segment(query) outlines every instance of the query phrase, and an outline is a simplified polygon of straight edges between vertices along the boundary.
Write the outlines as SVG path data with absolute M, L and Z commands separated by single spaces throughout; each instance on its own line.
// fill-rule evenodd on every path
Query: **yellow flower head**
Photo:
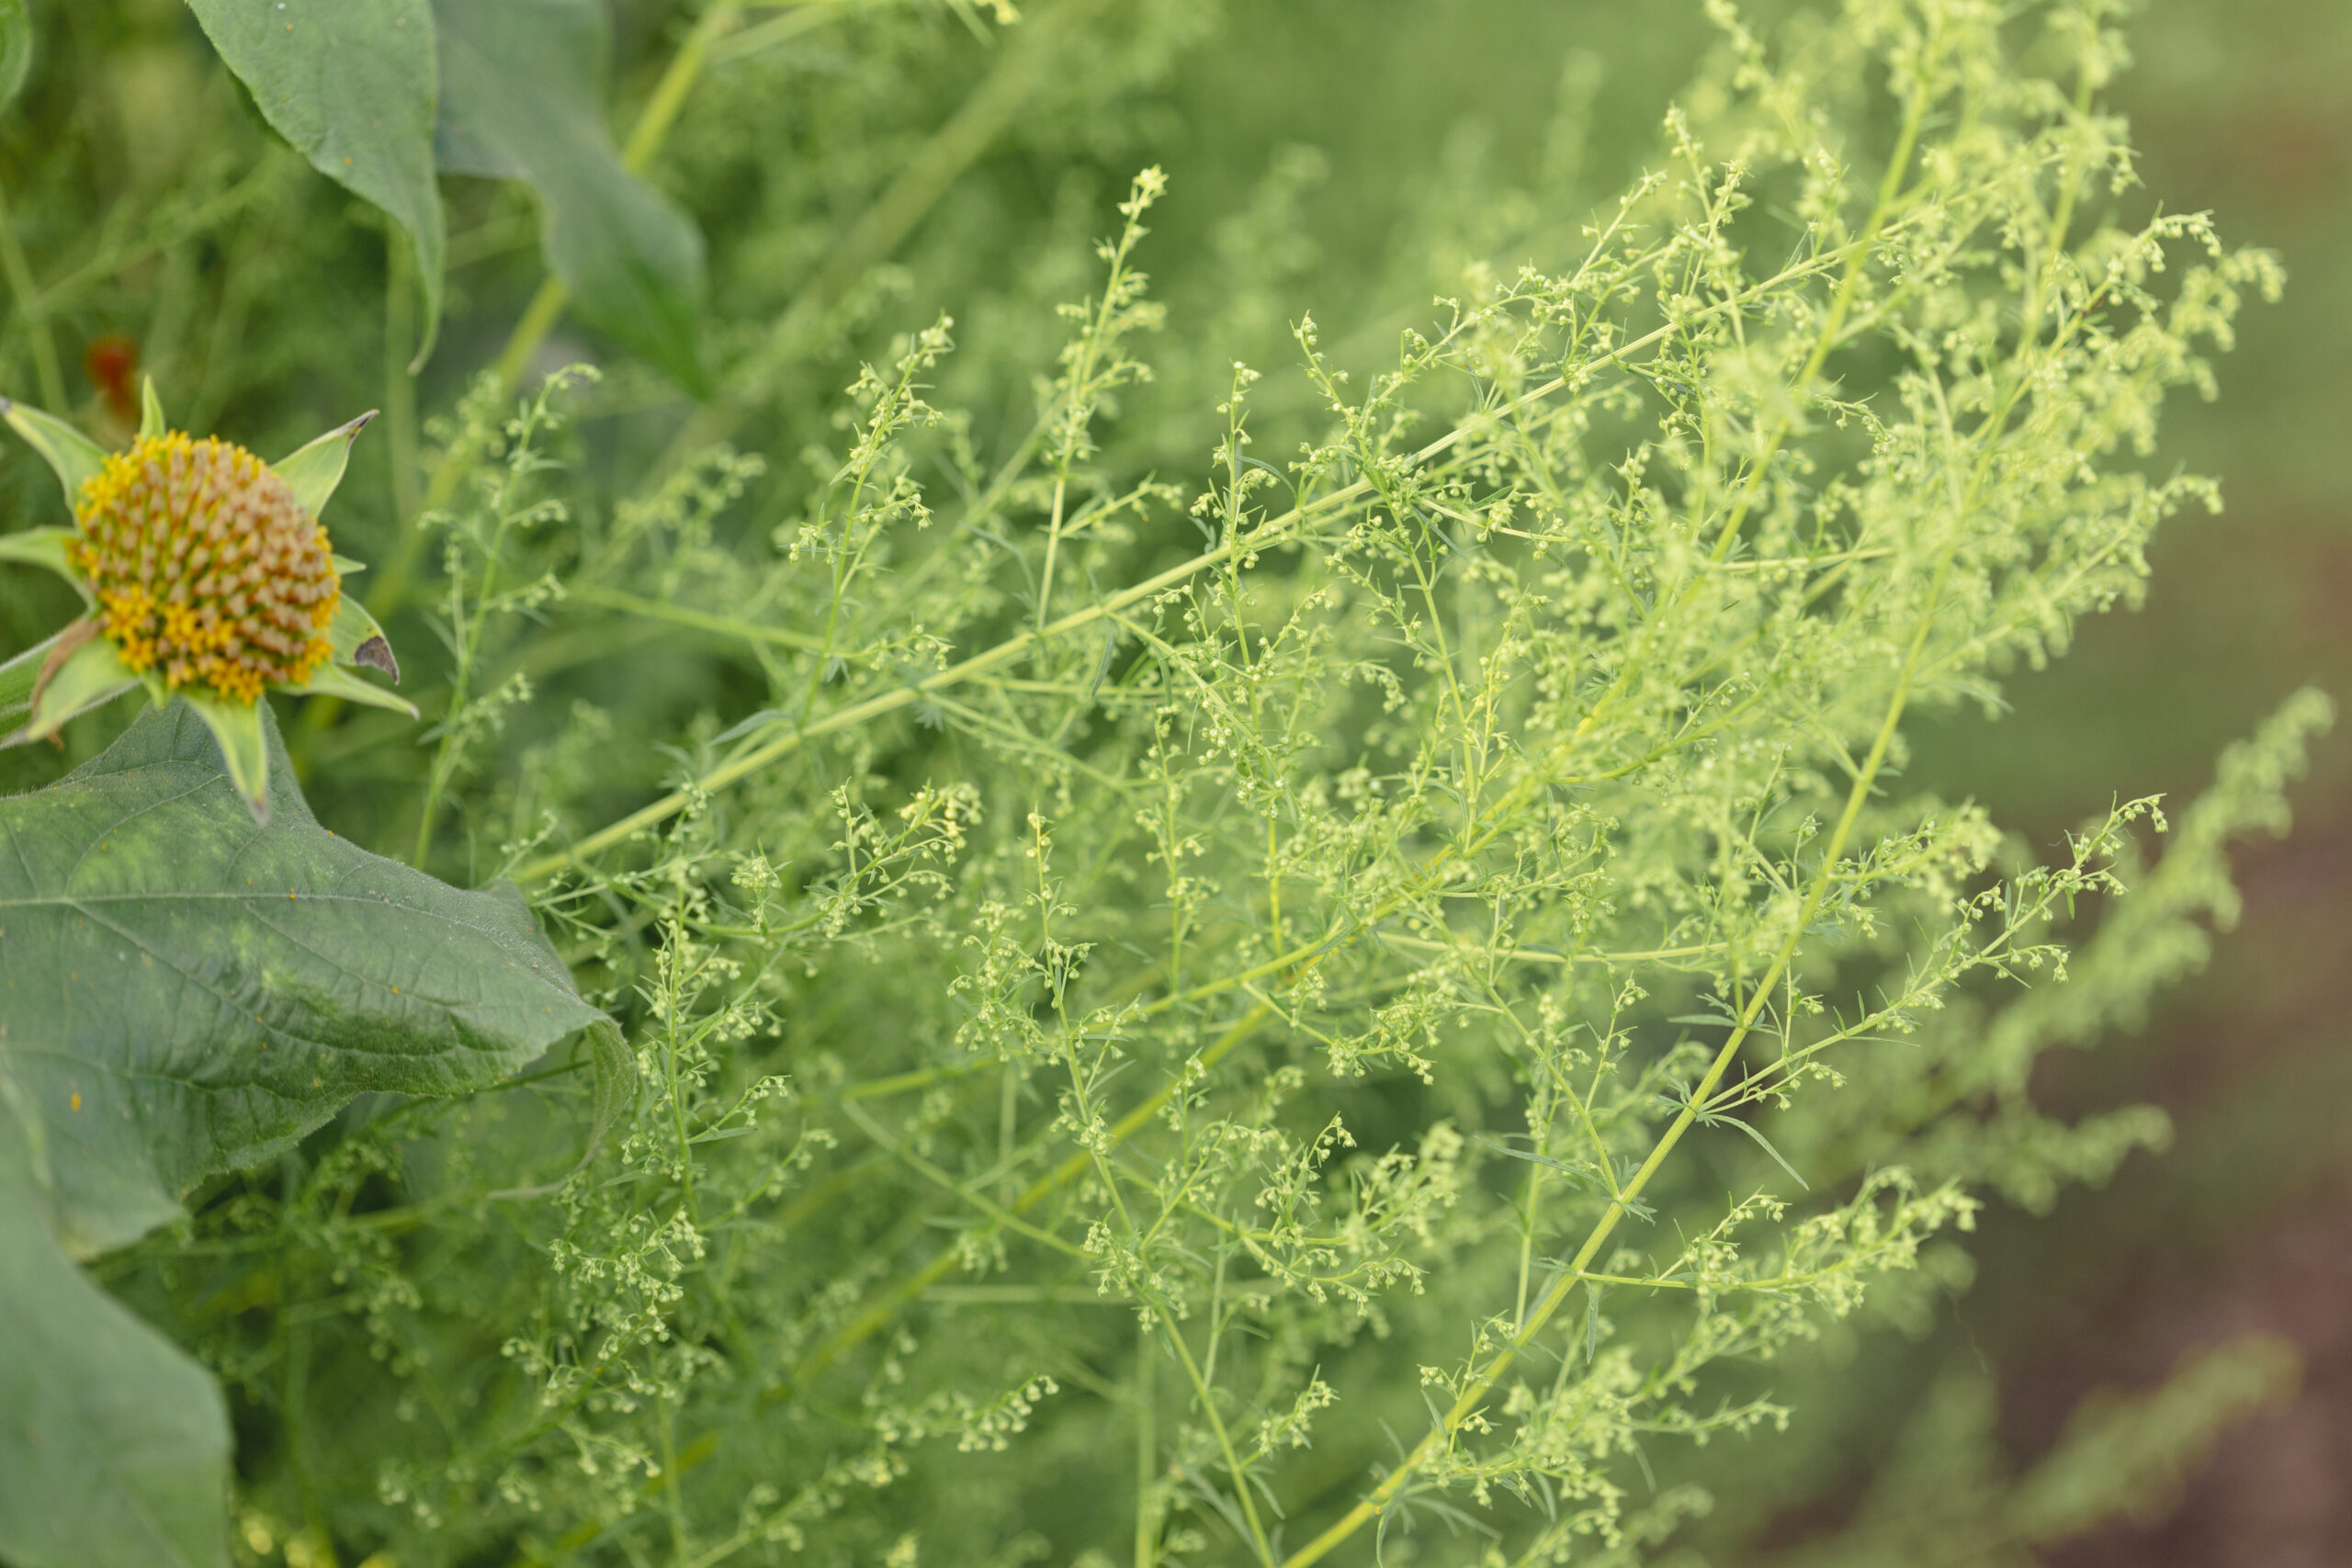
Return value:
M 196 711 L 218 742 L 231 780 L 259 820 L 266 820 L 270 745 L 265 690 L 328 696 L 416 716 L 413 704 L 356 676 L 345 666 L 370 668 L 399 681 L 399 667 L 381 628 L 358 600 L 342 593 L 342 577 L 362 567 L 334 556 L 319 517 L 345 475 L 350 444 L 373 416 L 366 414 L 325 433 L 272 465 L 234 443 L 171 431 L 151 381 L 142 389 L 141 432 L 127 451 L 110 453 L 66 420 L 0 396 L 0 418 L 50 464 L 59 480 L 74 525 L 0 530 L 0 562 L 33 566 L 62 575 L 80 593 L 85 613 L 48 638 L 0 664 L 0 747 L 55 737 L 67 719 L 119 695 L 141 689 L 158 707 L 177 700 Z
M 251 705 L 268 685 L 301 685 L 333 652 L 328 630 L 340 604 L 340 584 L 324 529 L 279 474 L 245 448 L 219 439 L 172 432 L 138 439 L 128 451 L 107 456 L 101 471 L 85 481 L 74 510 L 80 536 L 66 547 L 97 604 L 104 632 L 132 671 L 157 671 L 169 688 L 199 685 L 224 699 Z

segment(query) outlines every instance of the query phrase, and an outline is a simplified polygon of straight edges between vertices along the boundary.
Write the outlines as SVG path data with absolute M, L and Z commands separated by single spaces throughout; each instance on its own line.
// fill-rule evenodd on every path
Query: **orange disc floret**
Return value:
M 81 536 L 67 550 L 97 602 L 103 629 L 132 671 L 159 670 L 168 686 L 203 685 L 223 698 L 252 704 L 271 684 L 301 684 L 332 651 L 327 631 L 339 605 L 340 587 L 324 530 L 282 478 L 248 450 L 231 443 L 174 432 L 139 439 L 128 452 L 108 456 L 101 473 L 85 482 L 76 513 Z

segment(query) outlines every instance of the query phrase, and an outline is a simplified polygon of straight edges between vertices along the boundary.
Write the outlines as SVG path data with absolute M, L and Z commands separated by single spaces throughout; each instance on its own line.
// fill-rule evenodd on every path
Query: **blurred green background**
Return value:
M 1052 304 L 1085 292 L 1095 236 L 1135 168 L 1161 163 L 1172 182 L 1142 258 L 1178 335 L 1216 347 L 1130 397 L 1121 461 L 1189 478 L 1210 446 L 1226 358 L 1286 367 L 1289 322 L 1311 310 L 1343 364 L 1375 365 L 1473 257 L 1557 261 L 1588 211 L 1652 157 L 1660 112 L 1712 39 L 1696 0 L 1139 0 L 1100 7 L 1101 47 L 1047 74 L 979 134 L 950 134 L 1005 46 L 944 6 L 808 4 L 808 28 L 711 77 L 655 175 L 693 209 L 711 242 L 715 340 L 736 348 L 776 312 L 813 300 L 822 321 L 735 434 L 779 474 L 757 522 L 785 514 L 797 455 L 864 354 L 945 309 L 963 344 L 934 400 L 1006 421 L 1025 413 Z M 1838 1527 L 1865 1486 L 1887 1434 L 1939 1365 L 1967 1356 L 1998 1374 L 2001 1438 L 2020 1464 L 2048 1447 L 2086 1393 L 2154 1386 L 2188 1351 L 2255 1328 L 2288 1335 L 2307 1359 L 2296 1402 L 2230 1433 L 2168 1517 L 2109 1528 L 2056 1553 L 2066 1564 L 2352 1562 L 2352 726 L 2322 744 L 2290 838 L 2243 852 L 2244 918 L 2206 974 L 2171 994 L 2140 1032 L 2049 1061 L 2036 1092 L 2053 1111 L 2154 1101 L 2176 1118 L 2177 1144 L 2041 1217 L 1991 1211 L 1975 1282 L 1924 1337 L 1864 1357 L 1844 1411 L 1769 1494 L 1724 1509 L 1711 1547 L 1753 1558 Z M 2352 6 L 2342 0 L 2151 0 L 2133 32 L 2136 65 L 2112 96 L 2134 126 L 2146 187 L 2167 209 L 2212 209 L 2229 239 L 2279 250 L 2291 279 L 2287 302 L 2249 315 L 2216 404 L 2175 409 L 2160 458 L 2222 477 L 2226 515 L 2180 518 L 2161 536 L 2146 607 L 2087 624 L 2069 659 L 2013 682 L 2005 719 L 1947 718 L 1917 733 L 1912 777 L 1988 802 L 1997 819 L 2045 844 L 2117 794 L 2195 795 L 2220 750 L 2302 682 L 2352 694 Z M 398 294 L 373 218 L 272 143 L 174 0 L 36 0 L 43 51 L 28 94 L 0 125 L 0 186 L 74 396 L 96 406 L 83 355 L 110 334 L 130 341 L 186 423 L 274 447 L 400 393 L 385 308 Z M 413 397 L 430 417 L 495 353 L 538 278 L 531 209 L 512 188 L 452 179 L 451 315 Z M 538 367 L 597 358 L 613 369 L 583 425 L 583 457 L 623 494 L 688 414 L 667 383 L 569 328 L 542 350 Z M 386 850 L 401 841 L 400 812 L 368 763 L 387 730 L 348 727 L 302 739 L 322 815 Z M 413 487 L 373 436 L 359 449 L 337 542 L 366 558 L 390 550 Z M 635 110 L 692 6 L 636 0 L 616 10 L 616 122 Z M 826 271 L 894 178 L 945 148 L 937 187 L 841 283 Z M 17 647 L 56 624 L 62 590 L 0 582 L 0 646 Z M 42 782 L 112 731 L 85 719 L 60 757 L 0 758 L 0 788 Z M 37 462 L 0 454 L 0 500 L 17 512 L 55 502 Z M 0 342 L 0 389 L 28 393 L 34 371 L 21 299 Z M 1257 400 L 1270 425 L 1306 406 L 1302 384 L 1275 376 Z M 631 675 L 650 687 L 707 673 L 663 667 Z M 592 662 L 564 677 L 581 691 L 615 679 Z M 1519 193 L 1564 189 L 1588 198 L 1571 209 Z
M 2020 1454 L 2050 1443 L 2078 1398 L 2098 1386 L 2150 1387 L 2190 1348 L 2257 1327 L 2289 1336 L 2305 1354 L 2303 1391 L 2291 1405 L 2228 1435 L 2168 1519 L 2112 1526 L 2058 1552 L 2066 1564 L 2316 1564 L 2352 1562 L 2352 732 L 2340 723 L 2298 790 L 2292 835 L 2244 848 L 2237 862 L 2245 915 L 2203 976 L 2172 992 L 2141 1032 L 2046 1061 L 2036 1096 L 2055 1109 L 2145 1100 L 2167 1108 L 2178 1130 L 2169 1154 L 2133 1156 L 2104 1192 L 2071 1192 L 2046 1221 L 1995 1212 L 1958 1325 L 2000 1371 L 2003 1437 Z M 2002 724 L 1951 723 L 1923 738 L 1917 765 L 1984 798 L 2003 821 L 2049 836 L 2107 802 L 2110 789 L 2194 794 L 2221 746 L 2301 682 L 2352 699 L 2352 6 L 2303 0 L 2152 0 L 2133 30 L 2135 66 L 2114 96 L 2133 125 L 2145 182 L 2169 209 L 2211 209 L 2233 237 L 2279 251 L 2290 274 L 2286 301 L 2248 316 L 2215 405 L 2181 405 L 2166 423 L 2167 455 L 2223 479 L 2225 514 L 2179 519 L 2159 536 L 2146 607 L 2088 624 L 2072 657 L 2011 687 L 2015 710 Z

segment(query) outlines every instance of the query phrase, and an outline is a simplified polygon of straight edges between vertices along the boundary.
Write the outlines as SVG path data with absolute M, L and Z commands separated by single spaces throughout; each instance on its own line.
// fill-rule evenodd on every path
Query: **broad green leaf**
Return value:
M 300 504 L 315 517 L 320 515 L 336 490 L 346 468 L 349 450 L 356 436 L 378 414 L 374 409 L 312 440 L 294 453 L 270 466 L 289 484 Z
M 624 168 L 609 136 L 601 100 L 605 39 L 604 9 L 593 0 L 435 0 L 441 50 L 440 164 L 452 172 L 527 180 L 543 203 L 543 247 L 552 271 L 568 286 L 582 318 L 698 393 L 707 387 L 695 345 L 704 288 L 702 239 L 689 218 Z
M 427 0 L 187 0 L 204 29 L 268 121 L 320 171 L 389 213 L 410 236 L 424 298 L 428 346 L 439 315 L 446 235 L 432 158 L 437 79 L 433 13 Z
M 0 0 L 0 107 L 5 107 L 20 90 L 30 68 L 34 33 L 23 0 Z
M 457 1094 L 493 1084 L 568 1035 L 600 1021 L 512 887 L 464 892 L 365 852 L 319 826 L 298 790 L 266 707 L 259 710 L 268 757 L 270 823 L 259 827 L 224 773 L 219 750 L 197 713 L 184 702 L 141 715 L 108 751 L 49 789 L 0 801 L 0 1058 L 45 1122 L 58 1235 L 79 1257 L 125 1243 L 175 1214 L 180 1195 L 201 1176 L 269 1158 L 362 1091 Z
M 62 484 L 69 509 L 77 506 L 85 482 L 101 473 L 107 454 L 105 449 L 74 426 L 46 412 L 0 397 L 0 416 L 50 464 Z
M 23 1125 L 0 1107 L 0 1559 L 17 1568 L 222 1568 L 228 1563 L 229 1427 L 220 1394 L 204 1371 L 81 1273 L 50 1233 L 39 1168 Z
M 114 644 L 95 632 L 94 624 L 85 619 L 68 628 L 69 635 L 87 637 L 55 669 L 40 691 L 25 728 L 28 739 L 48 739 L 70 719 L 124 693 L 138 683 L 138 674 L 123 663 Z

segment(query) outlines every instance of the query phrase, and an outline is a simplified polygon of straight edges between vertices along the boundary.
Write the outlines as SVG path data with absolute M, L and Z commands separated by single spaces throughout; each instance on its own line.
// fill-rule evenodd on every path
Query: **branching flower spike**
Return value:
M 0 721 L 24 709 L 26 720 L 0 744 L 51 738 L 69 718 L 139 686 L 160 706 L 177 695 L 203 717 L 220 745 L 231 775 L 258 819 L 266 818 L 266 753 L 258 703 L 266 690 L 334 695 L 415 716 L 413 705 L 345 669 L 362 664 L 400 678 L 387 638 L 366 609 L 342 592 L 342 578 L 360 566 L 334 555 L 319 514 L 341 480 L 350 445 L 373 413 L 332 430 L 274 465 L 227 441 L 168 430 L 151 381 L 144 389 L 141 431 L 127 451 L 110 454 L 57 416 L 0 399 L 0 415 L 52 466 L 62 482 L 75 525 L 0 534 L 0 560 L 41 566 L 64 577 L 83 597 L 85 613 L 47 640 L 0 665 Z

